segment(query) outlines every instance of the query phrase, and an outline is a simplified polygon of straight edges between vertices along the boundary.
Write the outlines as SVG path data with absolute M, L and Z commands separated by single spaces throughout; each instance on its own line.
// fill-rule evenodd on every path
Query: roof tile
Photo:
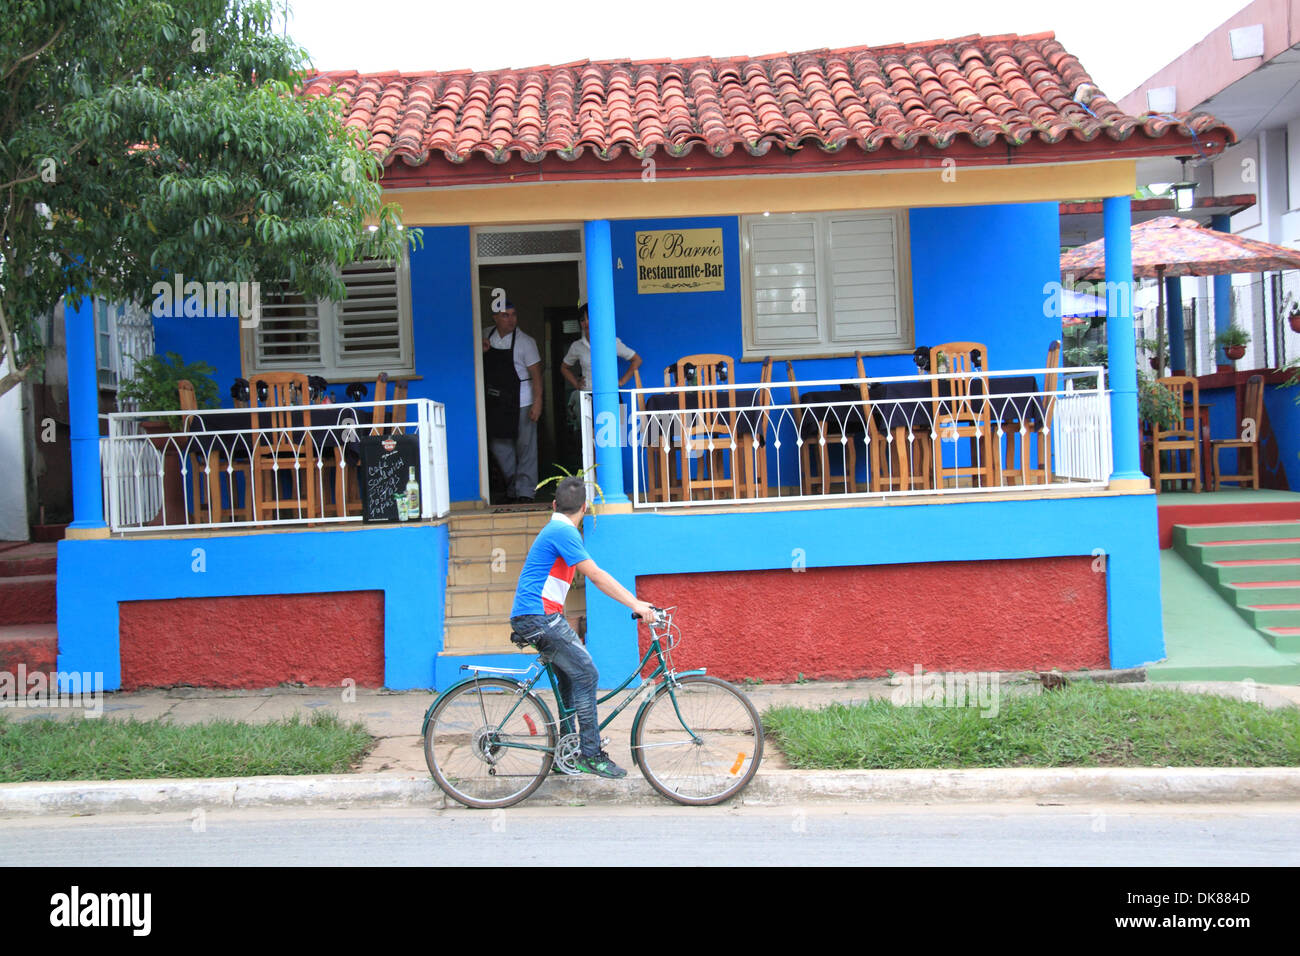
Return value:
M 979 147 L 1093 140 L 1103 134 L 1118 143 L 1141 132 L 1147 140 L 1226 128 L 1207 113 L 1165 118 L 1127 116 L 1100 93 L 1081 106 L 1072 96 L 1091 77 L 1050 33 L 1021 36 L 1007 35 L 745 57 L 593 62 L 589 60 L 517 70 L 360 74 L 350 70 L 318 74 L 304 85 L 304 96 L 336 96 L 344 105 L 346 125 L 370 131 L 369 148 L 386 161 L 420 165 L 436 152 L 459 164 L 478 154 L 500 164 L 517 155 L 535 163 L 549 153 L 571 161 L 590 148 L 602 159 L 612 159 L 626 150 L 641 158 L 660 148 L 680 157 L 698 145 L 721 157 L 740 147 L 759 157 L 776 144 L 793 151 L 809 145 L 830 153 L 854 144 L 868 153 L 887 145 L 906 150 L 924 142 L 944 149 L 962 140 Z

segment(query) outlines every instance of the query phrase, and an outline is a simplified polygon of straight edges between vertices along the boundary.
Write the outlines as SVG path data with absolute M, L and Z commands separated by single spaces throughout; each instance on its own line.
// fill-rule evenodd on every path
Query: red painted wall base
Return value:
M 183 685 L 252 689 L 289 683 L 337 688 L 349 677 L 359 687 L 381 687 L 384 679 L 384 596 L 382 590 L 333 593 L 203 598 L 122 602 L 119 606 L 122 690 Z
M 684 637 L 672 656 L 678 669 L 707 667 L 710 673 L 734 681 L 750 678 L 792 683 L 801 672 L 808 679 L 847 679 L 884 676 L 889 671 L 912 673 L 916 664 L 928 671 L 971 671 L 1106 668 L 1109 663 L 1105 574 L 1093 570 L 1094 558 L 1082 556 L 1024 560 L 1004 560 L 835 568 L 644 576 L 637 580 L 637 596 L 659 606 L 675 606 Z M 641 626 L 641 650 L 648 648 L 648 632 Z

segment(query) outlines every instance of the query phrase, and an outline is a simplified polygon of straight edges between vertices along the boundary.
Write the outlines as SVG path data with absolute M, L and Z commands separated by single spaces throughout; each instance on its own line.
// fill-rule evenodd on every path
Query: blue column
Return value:
M 1145 478 L 1140 469 L 1137 405 L 1136 351 L 1132 306 L 1133 291 L 1131 235 L 1131 202 L 1128 196 L 1105 198 L 1103 205 L 1105 272 L 1108 306 L 1107 335 L 1113 447 L 1113 480 L 1141 480 Z
M 1231 302 L 1232 288 L 1231 275 L 1221 275 L 1213 277 L 1214 303 L 1214 327 L 1216 336 L 1227 330 L 1231 323 Z M 1231 231 L 1230 216 L 1225 214 L 1212 216 L 1211 228 L 1226 233 Z M 1215 346 L 1216 365 L 1232 368 L 1232 363 L 1220 347 Z
M 74 518 L 70 528 L 105 528 L 99 448 L 98 383 L 96 352 L 96 330 L 93 298 L 84 297 L 79 300 L 65 299 L 64 308 L 71 445 L 70 451 L 72 468 Z
M 611 233 L 608 219 L 584 222 L 584 238 L 589 328 L 591 352 L 596 471 L 595 479 L 600 485 L 607 503 L 624 503 L 628 501 L 624 488 L 619 405 L 617 359 L 615 348 L 615 319 Z
M 1184 375 L 1188 369 L 1183 326 L 1183 307 L 1181 289 L 1181 278 L 1166 278 L 1166 325 L 1169 342 L 1169 359 L 1171 375 Z

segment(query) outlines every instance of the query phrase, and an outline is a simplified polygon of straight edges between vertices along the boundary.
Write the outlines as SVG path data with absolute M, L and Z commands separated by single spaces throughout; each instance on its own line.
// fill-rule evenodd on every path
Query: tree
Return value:
M 286 12 L 280 3 L 244 0 L 19 0 L 0 24 L 0 362 L 9 359 L 9 371 L 0 381 L 0 395 L 40 368 L 41 344 L 33 333 L 36 321 L 65 295 L 91 292 L 119 301 L 151 299 L 154 283 L 183 276 L 186 282 L 288 282 L 308 296 L 338 299 L 346 294 L 337 269 L 358 258 L 396 258 L 404 240 L 396 206 L 381 203 L 379 159 L 365 149 L 364 133 L 342 125 L 340 103 L 328 97 L 305 100 L 294 93 L 308 65 L 306 52 L 277 30 Z

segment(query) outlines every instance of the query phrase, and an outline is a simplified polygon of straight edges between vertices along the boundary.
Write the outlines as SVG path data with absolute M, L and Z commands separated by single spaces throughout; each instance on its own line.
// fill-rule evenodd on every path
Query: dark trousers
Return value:
M 567 705 L 574 710 L 579 723 L 580 751 L 583 756 L 594 757 L 601 751 L 596 701 L 598 673 L 591 656 L 563 615 L 558 613 L 547 615 L 522 615 L 511 618 L 511 628 L 522 637 L 533 641 L 540 652 L 549 658 L 556 672 L 561 695 Z

